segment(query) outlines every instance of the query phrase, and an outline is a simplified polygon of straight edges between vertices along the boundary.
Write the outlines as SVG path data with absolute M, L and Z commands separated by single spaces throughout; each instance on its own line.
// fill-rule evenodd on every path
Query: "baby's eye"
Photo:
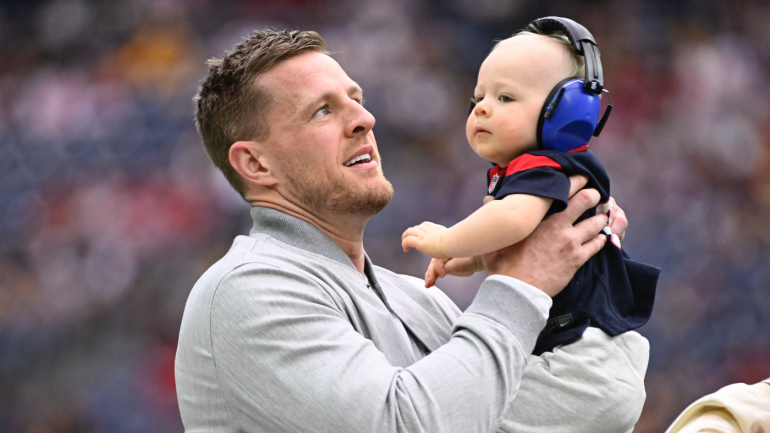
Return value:
M 481 96 L 472 96 L 471 99 L 470 99 L 472 103 L 476 104 L 480 102 L 484 97 L 483 95 Z
M 503 103 L 512 102 L 513 100 L 514 99 L 506 95 L 501 95 L 497 98 Z

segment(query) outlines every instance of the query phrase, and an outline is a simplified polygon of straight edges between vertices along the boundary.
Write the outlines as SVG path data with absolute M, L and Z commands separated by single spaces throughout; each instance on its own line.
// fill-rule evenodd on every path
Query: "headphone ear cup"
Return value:
M 553 88 L 543 105 L 538 123 L 537 136 L 539 148 L 566 152 L 588 144 L 598 124 L 601 105 L 600 95 L 586 92 L 583 85 L 583 79 L 573 77 L 563 80 Z

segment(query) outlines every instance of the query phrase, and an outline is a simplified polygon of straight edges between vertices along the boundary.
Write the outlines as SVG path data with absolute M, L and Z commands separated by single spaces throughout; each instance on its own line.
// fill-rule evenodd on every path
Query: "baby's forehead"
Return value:
M 503 68 L 494 68 L 507 75 L 521 72 L 525 74 L 529 80 L 540 81 L 544 80 L 553 81 L 553 75 L 569 75 L 572 69 L 572 55 L 568 44 L 554 37 L 547 36 L 530 33 L 520 33 L 499 42 L 490 53 L 485 62 L 491 62 L 490 65 L 499 65 Z
M 571 56 L 571 50 L 568 44 L 557 37 L 526 32 L 523 32 L 499 41 L 494 47 L 490 55 L 498 50 L 510 50 L 531 48 L 547 50 L 547 53 L 552 56 L 567 57 Z
M 541 40 L 545 41 L 555 39 L 551 36 L 543 35 L 524 31 L 513 35 L 505 39 L 500 40 L 496 45 L 496 47 L 507 44 L 513 43 L 518 41 L 527 40 Z

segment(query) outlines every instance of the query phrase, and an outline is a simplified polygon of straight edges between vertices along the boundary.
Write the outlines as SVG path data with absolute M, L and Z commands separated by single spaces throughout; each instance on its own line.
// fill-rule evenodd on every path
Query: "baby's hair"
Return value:
M 512 35 L 509 39 L 520 35 L 527 34 L 539 35 L 551 38 L 563 44 L 570 54 L 570 57 L 572 61 L 572 68 L 569 77 L 574 77 L 585 78 L 585 58 L 581 55 L 575 52 L 567 36 L 561 33 L 538 33 L 522 29 Z M 491 51 L 493 51 L 503 40 L 497 40 Z

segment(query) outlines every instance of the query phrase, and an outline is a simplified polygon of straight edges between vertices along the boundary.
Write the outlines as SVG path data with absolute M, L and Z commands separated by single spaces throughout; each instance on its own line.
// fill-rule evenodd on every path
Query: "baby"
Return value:
M 449 228 L 427 222 L 406 230 L 401 238 L 404 251 L 415 248 L 433 258 L 425 276 L 426 287 L 432 286 L 438 278 L 450 274 L 464 276 L 484 270 L 481 255 L 512 245 L 527 237 L 544 218 L 567 207 L 570 186 L 569 175 L 583 175 L 589 179 L 586 187 L 598 190 L 604 204 L 609 201 L 609 179 L 604 169 L 587 145 L 591 135 L 598 135 L 608 115 L 598 122 L 598 100 L 590 123 L 575 123 L 556 133 L 543 126 L 547 119 L 564 114 L 567 97 L 563 88 L 579 97 L 593 98 L 602 92 L 603 81 L 598 50 L 589 31 L 573 21 L 561 18 L 551 17 L 534 21 L 524 30 L 496 45 L 481 66 L 466 127 L 467 140 L 478 155 L 494 164 L 488 173 L 488 194 L 495 198 L 464 220 Z M 650 316 L 659 269 L 630 260 L 620 248 L 620 241 L 605 228 L 611 241 L 579 270 L 565 289 L 554 298 L 547 324 L 539 338 L 533 354 L 537 355 L 581 338 L 587 326 L 595 326 L 612 336 L 637 328 L 646 323 Z M 595 211 L 582 216 L 580 220 L 595 215 Z M 583 91 L 584 75 L 589 83 Z

